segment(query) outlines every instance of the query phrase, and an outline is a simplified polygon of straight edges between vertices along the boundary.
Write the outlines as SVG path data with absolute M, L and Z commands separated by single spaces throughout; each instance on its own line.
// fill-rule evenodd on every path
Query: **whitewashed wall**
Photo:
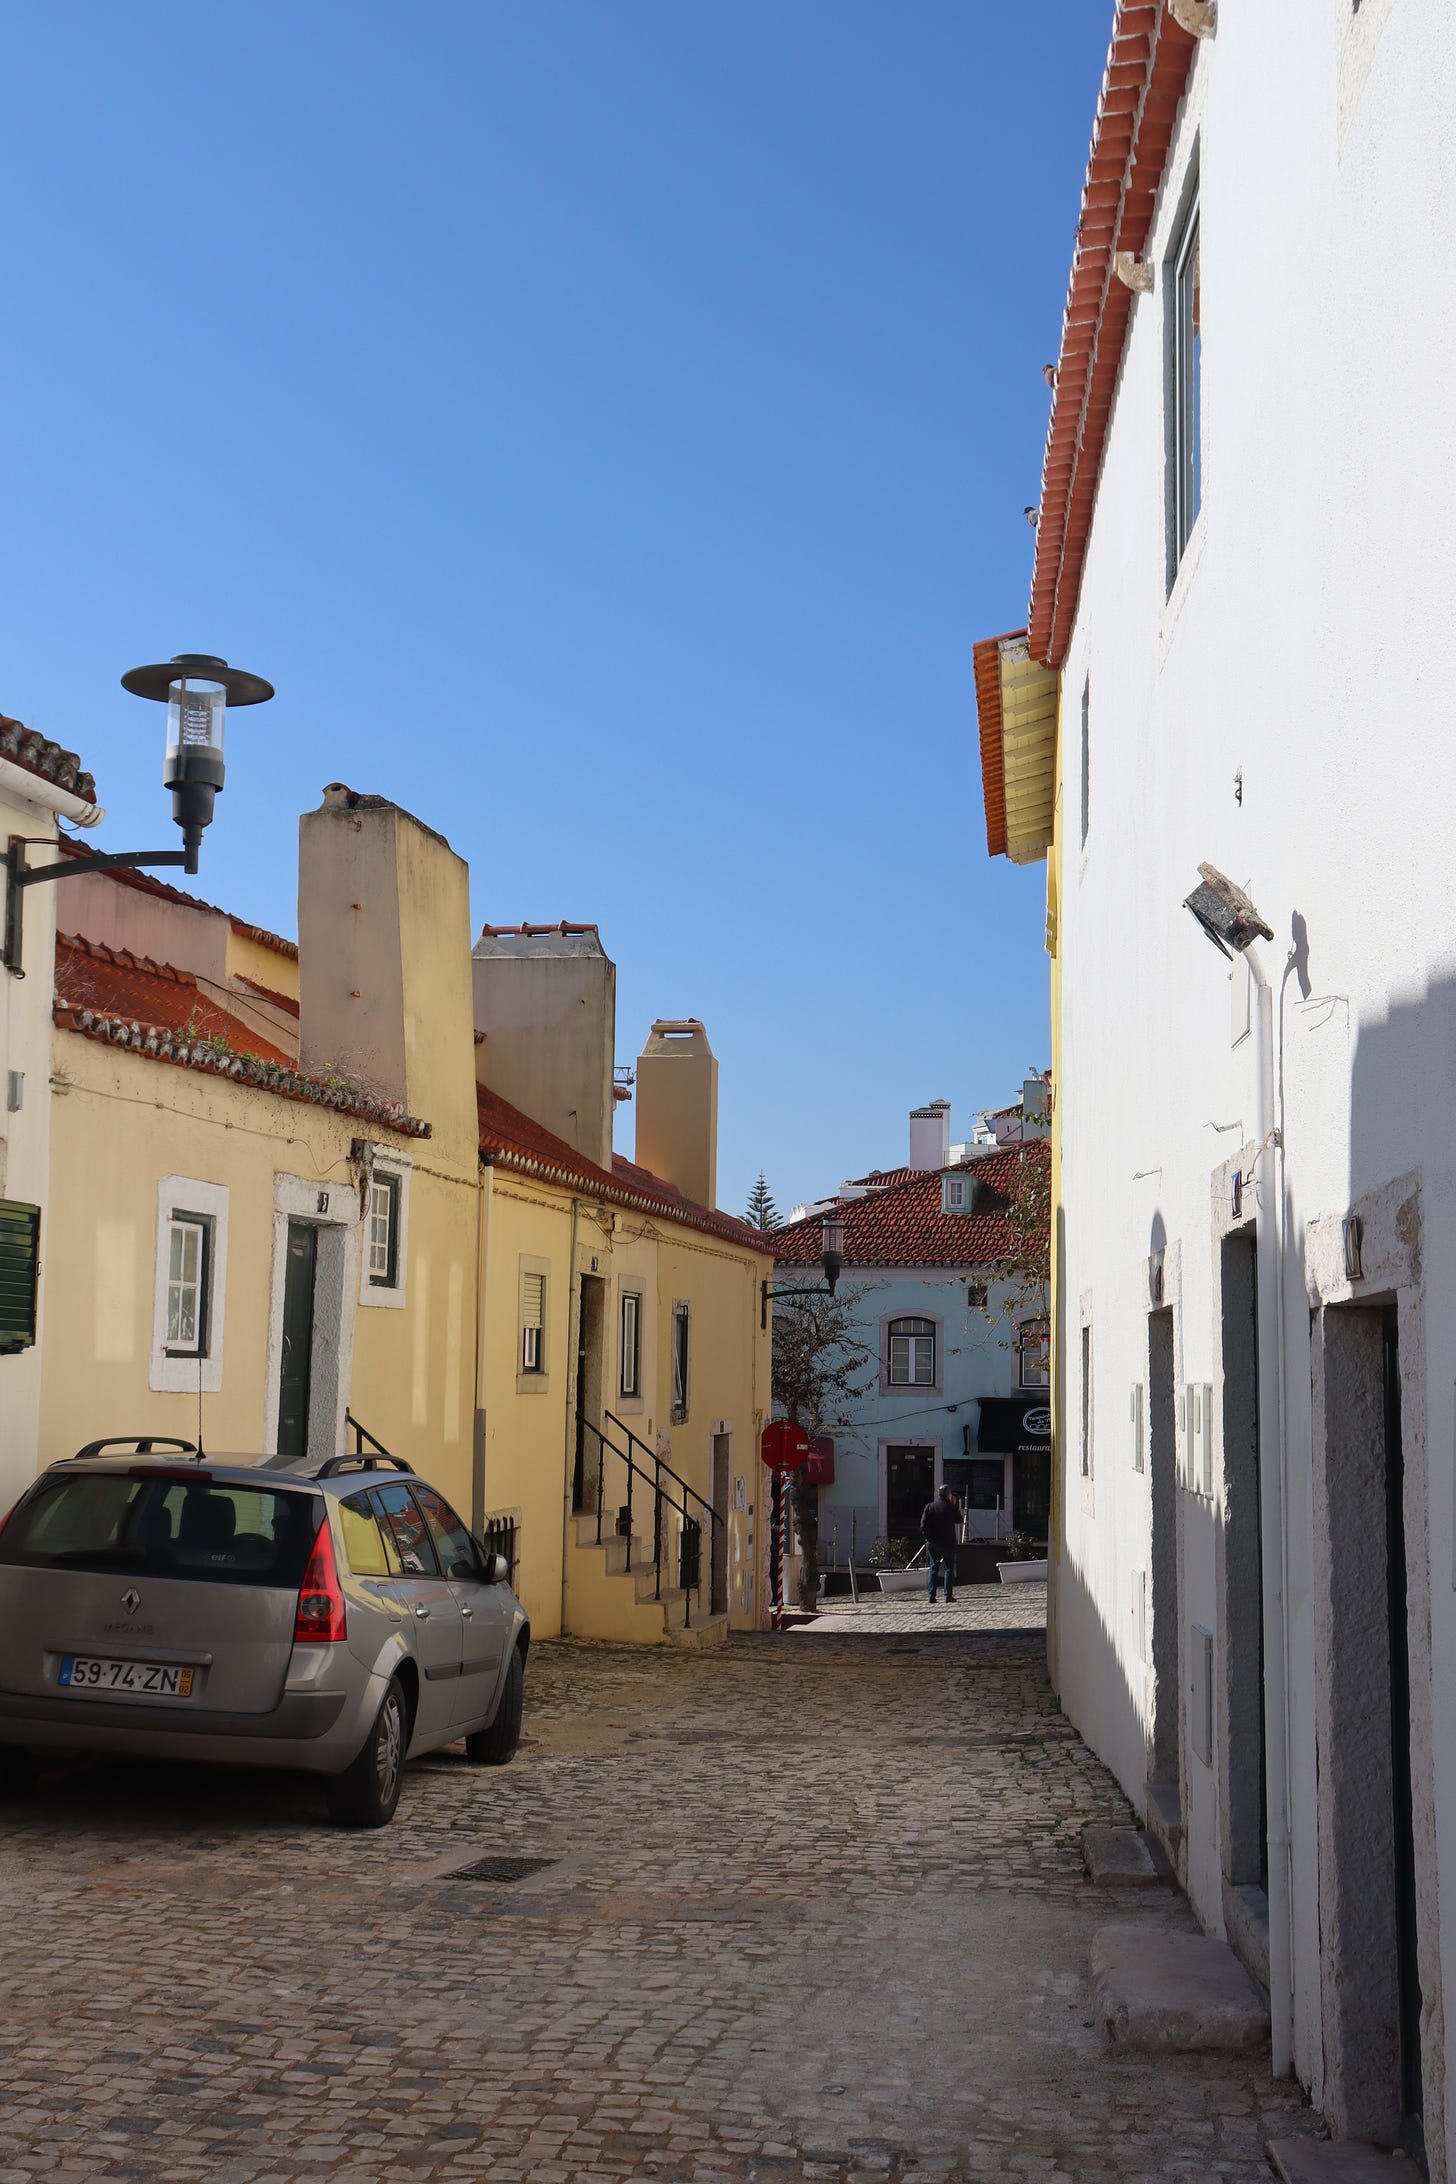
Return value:
M 1283 0 L 1276 8 L 1223 0 L 1216 38 L 1200 47 L 1151 245 L 1159 282 L 1135 307 L 1064 684 L 1062 950 L 1068 1488 L 1058 1657 L 1066 1708 L 1139 1803 L 1146 1778 L 1147 1667 L 1137 1656 L 1131 1585 L 1148 1563 L 1148 1476 L 1132 1470 L 1129 1389 L 1147 1376 L 1147 1256 L 1163 1240 L 1176 1325 L 1176 1382 L 1216 1382 L 1216 1262 L 1210 1206 L 1212 1173 L 1257 1135 L 1253 1040 L 1232 1046 L 1227 970 L 1180 906 L 1205 858 L 1247 887 L 1276 936 L 1265 952 L 1277 990 L 1297 913 L 1307 925 L 1310 999 L 1289 979 L 1283 1029 L 1291 1256 L 1286 1268 L 1296 2053 L 1300 2074 L 1321 2094 L 1309 1342 L 1302 1236 L 1386 1180 L 1420 1172 L 1425 1365 L 1403 1338 L 1410 1498 L 1424 1525 L 1432 1657 L 1412 1709 L 1434 1723 L 1434 1753 L 1415 1797 L 1433 1802 L 1445 1987 L 1450 1991 L 1456 1914 L 1456 1719 L 1431 1697 L 1456 1683 L 1452 1497 L 1456 1296 L 1456 719 L 1456 45 L 1444 0 Z M 1165 276 L 1195 150 L 1200 170 L 1203 303 L 1203 508 L 1170 598 L 1165 595 Z M 1189 1889 L 1206 1925 L 1223 1931 L 1215 1778 L 1184 1758 Z M 1217 1628 L 1214 1556 L 1218 1503 L 1180 1492 L 1181 1619 Z M 1093 1329 L 1094 1479 L 1082 1489 L 1075 1447 L 1083 1309 Z M 1081 849 L 1079 711 L 1090 683 L 1090 827 Z M 1427 2129 L 1439 2175 L 1442 2131 L 1427 2068 Z M 1435 1913 L 1435 1874 L 1422 1873 L 1422 1917 Z

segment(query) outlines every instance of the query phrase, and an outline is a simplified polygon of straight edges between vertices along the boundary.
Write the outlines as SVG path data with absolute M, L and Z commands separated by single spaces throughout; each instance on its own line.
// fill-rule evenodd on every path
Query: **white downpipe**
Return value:
M 104 809 L 0 755 L 0 791 L 8 797 L 29 802 L 83 827 L 93 827 L 106 818 Z
M 1292 1889 L 1288 1748 L 1285 1511 L 1286 1502 L 1284 1273 L 1283 1256 L 1284 1147 L 1277 1124 L 1272 992 L 1254 942 L 1243 951 L 1255 986 L 1257 1091 L 1260 1143 L 1253 1170 L 1257 1196 L 1256 1249 L 1259 1324 L 1260 1496 L 1264 1646 L 1270 1997 L 1272 2068 L 1277 2078 L 1291 2074 L 1293 2002 Z M 1261 1180 L 1258 1169 L 1267 1155 L 1269 1163 Z

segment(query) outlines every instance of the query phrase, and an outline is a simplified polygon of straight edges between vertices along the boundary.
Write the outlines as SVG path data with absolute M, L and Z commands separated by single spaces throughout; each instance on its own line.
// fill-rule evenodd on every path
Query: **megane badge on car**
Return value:
M 132 1586 L 121 1597 L 121 1604 L 129 1614 L 135 1614 L 141 1605 L 141 1594 Z

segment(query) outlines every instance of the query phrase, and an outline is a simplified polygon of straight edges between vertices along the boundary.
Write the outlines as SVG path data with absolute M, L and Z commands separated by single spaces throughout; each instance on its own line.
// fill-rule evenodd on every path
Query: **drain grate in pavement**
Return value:
M 559 1862 L 557 1858 L 527 1856 L 491 1855 L 476 1860 L 455 1869 L 451 1877 L 484 1882 L 511 1883 L 521 1880 Z

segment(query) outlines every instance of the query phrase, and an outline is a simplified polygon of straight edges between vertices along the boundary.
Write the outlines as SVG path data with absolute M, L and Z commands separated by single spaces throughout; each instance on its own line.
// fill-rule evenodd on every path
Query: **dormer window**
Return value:
M 968 1213 L 974 1210 L 976 1187 L 974 1181 L 970 1176 L 957 1174 L 943 1176 L 942 1209 L 946 1214 Z

